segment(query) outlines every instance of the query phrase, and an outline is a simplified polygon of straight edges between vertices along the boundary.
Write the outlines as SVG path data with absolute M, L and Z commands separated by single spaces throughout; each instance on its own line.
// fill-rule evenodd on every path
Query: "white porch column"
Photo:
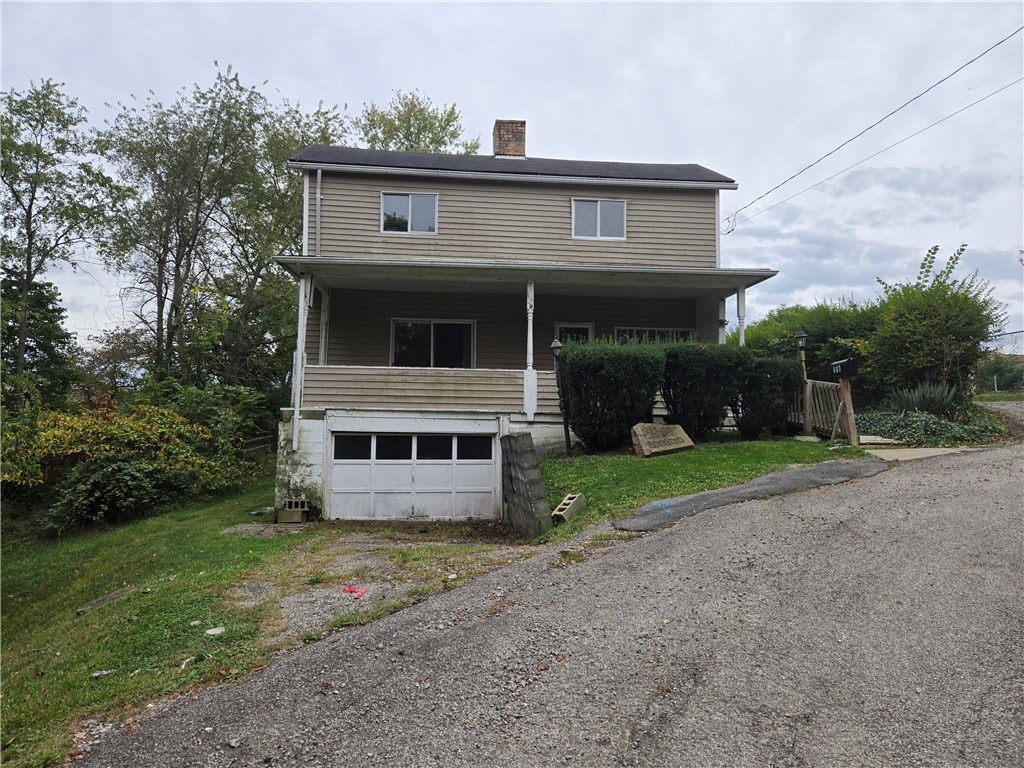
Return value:
M 533 341 L 534 332 L 533 325 L 535 302 L 535 286 L 533 281 L 528 281 L 526 294 L 527 328 L 526 367 L 524 374 L 523 407 L 528 421 L 533 421 L 537 407 L 537 373 L 533 365 L 534 354 Z
M 311 294 L 309 275 L 301 275 L 298 281 L 299 292 L 298 311 L 298 322 L 296 348 L 293 359 L 292 405 L 293 409 L 292 424 L 292 450 L 298 450 L 299 422 L 299 417 L 302 395 L 305 360 L 305 342 L 307 310 L 307 297 Z
M 740 285 L 738 288 L 736 296 L 737 300 L 738 337 L 739 341 L 739 346 L 745 346 L 745 318 L 746 314 L 745 307 L 745 286 Z

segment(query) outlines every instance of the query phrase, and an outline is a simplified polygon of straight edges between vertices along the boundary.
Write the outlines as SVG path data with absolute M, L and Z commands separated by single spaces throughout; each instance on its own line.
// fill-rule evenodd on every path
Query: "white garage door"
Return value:
M 491 519 L 497 517 L 499 471 L 495 435 L 489 434 L 343 432 L 333 432 L 332 436 L 330 484 L 330 518 L 359 520 L 378 519 Z

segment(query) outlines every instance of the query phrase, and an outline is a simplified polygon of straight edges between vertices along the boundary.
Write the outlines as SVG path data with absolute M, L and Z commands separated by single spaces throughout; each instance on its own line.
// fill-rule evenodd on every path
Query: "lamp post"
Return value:
M 813 435 L 813 386 L 807 377 L 806 360 L 806 347 L 808 336 L 802 329 L 793 334 L 799 350 L 803 379 L 803 435 L 808 436 Z
M 808 334 L 801 330 L 799 330 L 794 335 L 794 339 L 796 340 L 799 352 L 804 380 L 807 380 L 806 357 L 806 349 Z
M 571 443 L 566 402 L 560 358 L 563 345 L 556 337 L 550 345 L 554 360 L 554 370 L 556 378 L 559 407 L 562 418 L 564 437 L 566 449 L 566 455 L 571 457 Z

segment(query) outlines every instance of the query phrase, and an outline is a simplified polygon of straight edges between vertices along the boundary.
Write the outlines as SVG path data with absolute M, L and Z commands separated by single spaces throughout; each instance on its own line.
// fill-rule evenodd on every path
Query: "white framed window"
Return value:
M 594 337 L 594 323 L 566 322 L 556 322 L 554 325 L 554 335 L 560 342 L 564 343 L 569 340 L 583 342 L 591 341 Z
M 690 339 L 694 329 L 673 328 L 627 327 L 617 327 L 615 329 L 615 340 L 621 343 L 647 341 L 680 341 Z
M 475 321 L 459 320 L 392 319 L 390 365 L 397 367 L 475 368 Z
M 402 233 L 437 234 L 437 195 L 426 193 L 404 193 L 382 192 L 381 197 L 381 212 L 380 225 L 382 233 Z
M 606 199 L 582 199 L 572 198 L 572 235 L 574 239 L 593 239 L 626 240 L 626 201 Z

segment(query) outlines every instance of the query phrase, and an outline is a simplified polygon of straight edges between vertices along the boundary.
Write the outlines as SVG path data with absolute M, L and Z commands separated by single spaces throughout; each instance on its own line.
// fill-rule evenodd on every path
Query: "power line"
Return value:
M 745 218 L 744 222 L 748 221 L 813 189 L 882 154 L 887 151 L 956 116 L 970 108 L 990 98 L 1007 89 L 1024 81 L 1024 76 L 1002 87 L 925 127 L 857 162 L 806 188 Z M 735 222 L 729 232 L 734 230 L 739 222 Z
M 736 225 L 736 215 L 804 173 L 883 122 L 899 112 L 934 89 L 1014 36 L 1022 31 L 1024 27 L 1020 27 L 920 93 L 824 155 L 737 210 L 729 217 L 724 220 L 728 222 L 723 234 L 728 234 L 734 230 Z

